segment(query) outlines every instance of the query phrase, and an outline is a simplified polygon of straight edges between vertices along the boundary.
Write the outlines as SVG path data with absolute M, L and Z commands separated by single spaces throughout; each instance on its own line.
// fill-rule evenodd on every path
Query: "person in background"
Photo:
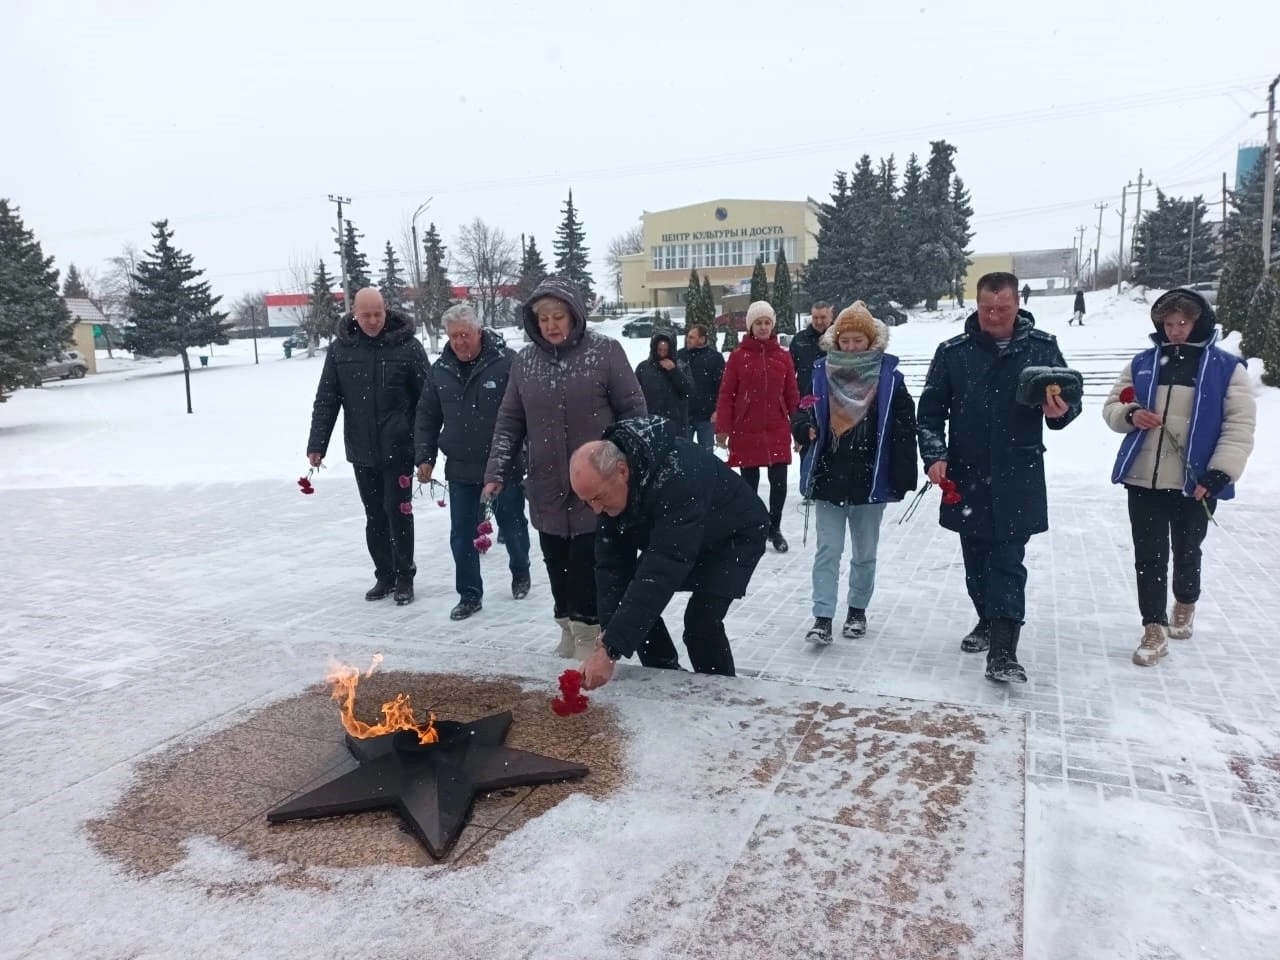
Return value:
M 364 596 L 372 602 L 393 594 L 396 604 L 408 604 L 414 599 L 414 526 L 412 513 L 413 427 L 416 408 L 428 378 L 428 358 L 409 317 L 386 309 L 382 295 L 375 288 L 363 288 L 354 297 L 353 312 L 344 318 L 326 355 L 314 401 L 307 455 L 313 469 L 322 465 L 339 411 L 343 414 L 346 459 L 351 462 L 366 517 L 366 545 L 374 564 L 375 584 Z
M 828 301 L 817 301 L 811 306 L 809 325 L 795 335 L 789 345 L 789 350 L 796 373 L 797 384 L 800 396 L 805 397 L 813 394 L 812 379 L 812 369 L 815 362 L 823 353 L 819 342 L 832 323 L 833 307 Z
M 689 382 L 688 411 L 690 422 L 688 436 L 707 450 L 714 450 L 714 430 L 712 421 L 725 365 L 724 357 L 711 341 L 708 329 L 702 324 L 695 323 L 688 327 L 685 337 L 685 346 L 676 353 L 677 362 L 683 366 Z
M 431 482 L 439 453 L 446 455 L 445 476 L 449 488 L 450 545 L 455 567 L 455 586 L 460 599 L 450 613 L 451 620 L 465 620 L 481 610 L 484 591 L 479 553 L 475 544 L 482 511 L 482 488 L 499 406 L 505 391 L 514 354 L 495 331 L 485 329 L 474 310 L 464 303 L 449 308 L 441 319 L 448 341 L 434 365 L 417 409 L 415 425 L 415 458 L 419 482 Z M 492 503 L 493 517 L 507 550 L 513 599 L 525 599 L 530 589 L 530 540 L 524 510 L 523 460 L 521 456 Z
M 886 504 L 900 500 L 918 485 L 915 406 L 894 356 L 886 353 L 890 330 L 859 301 L 842 311 L 819 343 L 826 352 L 813 366 L 814 407 L 799 410 L 793 420 L 795 440 L 801 444 L 801 492 L 816 503 L 816 548 L 812 572 L 813 625 L 805 640 L 822 645 L 831 644 L 846 525 L 851 543 L 846 617 L 841 633 L 846 640 L 864 637 L 867 627 L 866 611 L 874 590 L 880 529 Z
M 1231 499 L 1254 446 L 1256 403 L 1244 359 L 1217 346 L 1216 316 L 1207 301 L 1195 291 L 1177 288 L 1160 296 L 1152 306 L 1153 346 L 1135 356 L 1121 372 L 1102 410 L 1110 428 L 1124 434 L 1111 479 L 1126 487 L 1143 635 L 1131 659 L 1139 666 L 1153 666 L 1169 652 L 1168 638 L 1190 639 L 1201 588 L 1202 544 L 1219 501 Z M 1174 603 L 1171 621 L 1167 609 L 1171 543 Z
M 677 362 L 674 336 L 667 333 L 656 333 L 651 339 L 649 357 L 637 365 L 635 373 L 644 396 L 648 413 L 672 420 L 680 436 L 688 434 L 689 416 L 689 383 L 684 371 Z
M 747 315 L 748 334 L 729 356 L 721 384 L 715 416 L 717 444 L 728 447 L 730 467 L 739 467 L 742 477 L 753 491 L 758 491 L 761 467 L 767 469 L 769 485 L 769 541 L 778 553 L 787 552 L 788 545 L 781 531 L 781 521 L 787 493 L 787 470 L 792 458 L 790 417 L 798 409 L 800 401 L 793 364 L 789 354 L 777 343 L 774 308 L 765 300 L 749 304 Z
M 1021 291 L 1022 299 L 1024 307 L 1028 303 L 1032 291 L 1029 284 L 1024 284 Z
M 1075 293 L 1073 307 L 1073 315 L 1068 324 L 1077 323 L 1081 328 L 1084 324 L 1084 319 L 1086 312 L 1085 298 L 1082 290 L 1076 290 Z
M 488 499 L 500 494 L 523 450 L 528 456 L 526 485 L 531 523 L 536 529 L 553 596 L 555 619 L 561 630 L 556 652 L 561 656 L 584 658 L 594 648 L 599 631 L 595 591 L 594 548 L 596 517 L 588 505 L 572 493 L 568 465 L 573 451 L 588 441 L 596 440 L 617 420 L 646 414 L 645 399 L 620 342 L 587 329 L 587 313 L 577 286 L 569 279 L 552 276 L 541 282 L 521 308 L 527 345 L 512 363 L 507 386 L 496 421 L 482 495 Z
M 1025 550 L 1029 537 L 1048 530 L 1048 507 L 1043 458 L 1043 428 L 1062 430 L 1080 414 L 1080 403 L 1069 404 L 1047 387 L 1042 404 L 1031 406 L 1016 402 L 1021 372 L 1028 367 L 1066 367 L 1054 337 L 1035 328 L 1034 316 L 1018 307 L 1017 277 L 1000 271 L 979 278 L 977 311 L 967 319 L 963 333 L 940 344 L 930 365 L 917 410 L 919 448 L 930 482 L 953 482 L 958 499 L 942 498 L 940 525 L 959 534 L 967 589 L 979 622 L 960 643 L 965 652 L 987 651 L 986 678 L 1000 682 L 1026 682 L 1026 672 L 1015 655 L 1025 614 Z

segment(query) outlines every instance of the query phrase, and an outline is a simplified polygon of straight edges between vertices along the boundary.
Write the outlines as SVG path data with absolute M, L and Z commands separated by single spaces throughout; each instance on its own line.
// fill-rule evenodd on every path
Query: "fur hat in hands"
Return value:
M 857 301 L 841 311 L 832 325 L 832 342 L 837 345 L 841 334 L 855 332 L 863 334 L 866 338 L 869 345 L 875 344 L 877 336 L 877 322 L 868 309 L 863 301 Z
M 776 315 L 773 307 L 766 301 L 753 301 L 748 307 L 746 315 L 746 325 L 749 331 L 754 322 L 763 317 L 767 317 L 776 321 Z

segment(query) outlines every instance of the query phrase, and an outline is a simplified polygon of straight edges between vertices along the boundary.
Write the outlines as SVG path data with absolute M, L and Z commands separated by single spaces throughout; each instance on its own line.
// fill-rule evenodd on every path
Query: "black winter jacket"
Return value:
M 627 509 L 617 518 L 601 514 L 595 540 L 596 577 L 598 613 L 608 649 L 626 656 L 636 653 L 676 591 L 690 591 L 730 598 L 742 598 L 765 547 L 770 518 L 762 501 L 722 460 L 683 437 L 676 437 L 670 422 L 653 416 L 618 421 L 603 434 L 625 452 L 630 470 Z
M 645 399 L 647 411 L 650 415 L 662 416 L 672 421 L 681 437 L 687 432 L 689 420 L 688 406 L 689 382 L 677 359 L 676 342 L 670 334 L 660 333 L 652 336 L 649 358 L 636 366 L 635 373 Z M 667 355 L 675 366 L 669 371 L 661 366 L 657 351 L 659 342 L 667 343 Z
M 926 472 L 935 461 L 947 460 L 947 477 L 956 483 L 962 502 L 941 505 L 940 525 L 961 534 L 994 540 L 1024 539 L 1048 529 L 1047 496 L 1044 477 L 1043 426 L 1061 430 L 1081 413 L 1080 403 L 1073 404 L 1063 418 L 1046 420 L 1039 407 L 1019 405 L 1015 398 L 1021 370 L 1030 366 L 1066 367 L 1054 336 L 1035 329 L 1032 315 L 1022 309 L 1016 318 L 1013 339 L 1002 353 L 994 339 L 980 329 L 977 312 L 968 317 L 964 333 L 940 344 L 931 363 L 917 409 L 919 448 Z
M 511 364 L 515 354 L 494 331 L 484 330 L 480 353 L 470 365 L 461 364 L 451 346 L 446 345 L 439 359 L 431 366 L 429 380 L 418 405 L 414 430 L 416 464 L 435 464 L 440 452 L 446 456 L 445 480 L 470 484 L 483 484 L 499 407 L 505 392 Z M 523 464 L 518 462 L 514 470 L 518 477 L 523 471 Z
M 877 446 L 878 404 L 874 399 L 862 420 L 820 454 L 814 469 L 812 498 L 839 505 L 862 505 L 870 502 Z M 890 425 L 891 434 L 889 467 L 891 488 L 896 498 L 903 498 L 918 486 L 919 470 L 916 452 L 916 425 L 915 404 L 904 383 L 898 381 L 893 392 Z M 794 430 L 796 440 L 803 447 L 809 443 L 808 432 L 812 424 L 812 409 L 799 411 L 792 421 L 803 426 Z
M 808 325 L 791 339 L 789 347 L 796 373 L 797 383 L 801 397 L 812 395 L 812 371 L 814 362 L 824 354 L 820 344 L 822 334 Z
M 413 425 L 416 407 L 428 375 L 428 358 L 420 341 L 416 339 L 411 321 L 400 312 L 388 310 L 383 330 L 373 339 L 362 333 L 353 315 L 345 317 L 327 353 L 315 397 L 307 452 L 324 456 L 340 409 L 343 414 L 346 459 L 355 465 L 384 468 L 395 467 L 410 473 L 413 457 Z
M 710 342 L 707 346 L 695 348 L 684 347 L 676 353 L 677 361 L 684 366 L 689 383 L 688 412 L 691 423 L 709 421 L 713 417 L 725 368 L 724 355 Z

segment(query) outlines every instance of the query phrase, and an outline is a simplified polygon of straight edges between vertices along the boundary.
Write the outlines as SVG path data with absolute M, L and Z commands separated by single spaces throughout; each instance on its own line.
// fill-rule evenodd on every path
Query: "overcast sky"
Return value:
M 1103 199 L 1103 256 L 1118 241 L 1120 191 L 1141 169 L 1167 192 L 1219 198 L 1222 171 L 1234 179 L 1236 145 L 1264 137 L 1265 86 L 1280 69 L 1280 5 L 1273 0 L 1014 3 L 985 0 L 927 5 L 800 0 L 713 2 L 658 0 L 431 0 L 255 0 L 0 0 L 1 76 L 7 137 L 0 153 L 0 187 L 63 270 L 70 261 L 97 270 L 127 242 L 149 246 L 151 221 L 165 217 L 227 301 L 249 289 L 283 289 L 293 262 L 323 254 L 334 268 L 331 192 L 344 193 L 372 264 L 423 200 L 448 243 L 476 215 L 514 235 L 532 233 L 548 256 L 566 193 L 572 186 L 602 287 L 608 239 L 630 227 L 641 213 L 717 198 L 826 199 L 835 170 L 851 168 L 861 153 L 927 156 L 930 138 L 957 145 L 957 167 L 973 194 L 976 252 L 1067 246 L 1081 224 L 1092 247 Z

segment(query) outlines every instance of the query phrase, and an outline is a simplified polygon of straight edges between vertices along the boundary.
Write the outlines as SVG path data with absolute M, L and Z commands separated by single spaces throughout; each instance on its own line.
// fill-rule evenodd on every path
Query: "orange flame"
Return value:
M 383 718 L 382 723 L 371 725 L 354 717 L 355 695 L 362 674 L 358 669 L 338 662 L 334 662 L 326 679 L 331 688 L 331 697 L 340 703 L 340 718 L 346 732 L 351 736 L 362 739 L 399 731 L 412 731 L 417 733 L 420 745 L 438 742 L 438 735 L 434 726 L 435 714 L 430 712 L 424 726 L 415 721 L 413 708 L 408 694 L 399 694 L 392 700 L 383 703 L 380 708 Z M 382 654 L 375 654 L 372 663 L 362 676 L 369 677 L 383 659 Z

